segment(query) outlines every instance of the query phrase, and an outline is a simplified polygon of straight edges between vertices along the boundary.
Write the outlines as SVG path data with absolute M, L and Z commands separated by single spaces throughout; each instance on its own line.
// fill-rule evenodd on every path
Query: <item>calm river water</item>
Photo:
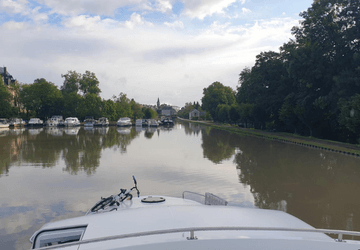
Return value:
M 201 125 L 179 122 L 172 128 L 144 129 L 129 128 L 123 129 L 113 127 L 98 129 L 75 128 L 71 129 L 59 128 L 45 129 L 18 129 L 0 130 L 0 249 L 30 249 L 29 237 L 46 222 L 83 215 L 102 196 L 107 196 L 118 192 L 119 188 L 128 188 L 132 186 L 132 175 L 136 175 L 141 195 L 156 194 L 181 197 L 183 191 L 187 190 L 201 193 L 210 192 L 228 200 L 230 205 L 283 210 L 316 227 L 352 230 L 360 231 L 360 158 L 268 140 L 233 134 Z

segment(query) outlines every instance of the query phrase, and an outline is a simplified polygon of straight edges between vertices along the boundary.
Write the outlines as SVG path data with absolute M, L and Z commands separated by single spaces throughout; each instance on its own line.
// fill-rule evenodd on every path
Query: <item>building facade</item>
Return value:
M 8 72 L 6 67 L 0 67 L 0 75 L 2 78 L 4 85 L 8 86 L 12 83 L 15 83 L 16 81 L 10 73 Z
M 195 109 L 190 112 L 189 113 L 189 118 L 190 120 L 194 118 L 195 117 L 200 118 L 198 117 L 205 116 L 206 113 L 198 110 L 196 109 Z

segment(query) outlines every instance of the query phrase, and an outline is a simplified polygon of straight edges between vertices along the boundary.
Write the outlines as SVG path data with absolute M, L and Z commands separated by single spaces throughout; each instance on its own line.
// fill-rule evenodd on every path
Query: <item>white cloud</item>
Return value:
M 211 16 L 214 14 L 225 14 L 224 10 L 232 4 L 236 2 L 236 0 L 201 0 L 197 1 L 191 0 L 181 0 L 184 4 L 184 9 L 182 14 L 191 18 L 197 18 L 201 20 L 202 20 L 207 16 Z
M 136 13 L 133 13 L 130 18 L 130 20 L 125 22 L 125 26 L 129 28 L 130 29 L 134 29 L 135 26 L 147 24 L 145 25 L 152 27 L 154 25 L 150 22 L 148 22 L 144 21 L 140 14 Z
M 242 8 L 242 13 L 245 14 L 253 12 L 251 10 L 246 8 Z
M 43 22 L 48 20 L 48 15 L 45 13 L 39 13 L 39 11 L 41 7 L 37 7 L 32 10 L 31 11 L 31 15 L 32 19 L 36 22 Z
M 172 9 L 172 5 L 170 1 L 168 0 L 157 0 L 155 6 L 156 4 L 156 9 L 161 12 L 164 13 L 171 13 Z
M 1 26 L 5 29 L 8 30 L 21 30 L 26 29 L 24 28 L 28 25 L 26 23 L 22 22 L 21 22 L 10 21 L 5 23 Z
M 28 1 L 26 0 L 16 0 L 18 1 L 12 0 L 0 0 L 0 10 L 10 14 L 15 14 L 28 15 L 30 12 L 30 10 L 28 6 Z
M 102 1 L 94 0 L 60 0 L 62 1 L 56 0 L 37 0 L 38 2 L 47 6 L 52 9 L 52 13 L 56 13 L 64 15 L 76 15 L 86 13 L 97 15 L 107 15 L 112 16 L 117 9 L 121 7 L 128 6 L 133 6 L 138 8 L 142 7 L 147 8 L 148 0 L 100 0 Z
M 178 20 L 172 23 L 166 22 L 164 22 L 164 26 L 165 25 L 171 28 L 177 28 L 184 29 L 184 25 L 183 22 L 182 22 Z
M 78 28 L 80 27 L 85 29 L 88 30 L 92 29 L 97 23 L 101 21 L 101 20 L 100 16 L 96 16 L 92 17 L 85 15 L 81 15 L 79 16 L 74 17 L 64 20 L 64 22 L 63 23 L 65 27 L 70 28 Z

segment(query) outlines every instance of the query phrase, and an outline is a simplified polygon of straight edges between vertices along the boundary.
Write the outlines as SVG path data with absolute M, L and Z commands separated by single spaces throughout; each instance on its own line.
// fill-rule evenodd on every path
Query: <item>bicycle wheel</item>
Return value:
M 122 202 L 127 199 L 129 198 L 129 200 L 132 200 L 132 196 L 133 198 L 132 194 L 129 193 L 127 194 L 119 201 Z
M 102 209 L 106 206 L 112 202 L 113 198 L 111 195 L 110 197 L 108 197 L 104 199 L 103 199 L 93 206 L 90 211 L 92 212 L 96 212 L 101 209 Z

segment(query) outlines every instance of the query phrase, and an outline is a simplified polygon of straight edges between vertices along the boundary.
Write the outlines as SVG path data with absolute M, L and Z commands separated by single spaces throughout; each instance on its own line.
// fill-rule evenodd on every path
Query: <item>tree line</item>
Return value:
M 298 26 L 293 27 L 291 31 L 295 38 L 284 44 L 279 48 L 279 52 L 270 51 L 261 53 L 256 56 L 256 61 L 253 67 L 243 69 L 239 76 L 237 89 L 233 90 L 219 82 L 215 82 L 203 90 L 202 108 L 210 113 L 215 121 L 234 123 L 240 123 L 244 126 L 275 131 L 282 131 L 321 138 L 360 144 L 360 0 L 320 0 L 313 2 L 312 6 L 300 14 L 303 19 Z
M 12 84 L 8 87 L 4 85 L 0 76 L 0 118 L 20 117 L 24 119 L 28 119 L 32 117 L 37 117 L 45 120 L 54 115 L 62 115 L 65 117 L 77 117 L 82 120 L 87 116 L 93 116 L 94 118 L 105 117 L 111 121 L 115 121 L 122 117 L 129 117 L 133 119 L 144 118 L 155 118 L 157 115 L 156 111 L 149 108 L 145 108 L 133 99 L 129 99 L 126 94 L 121 92 L 118 96 L 113 95 L 112 99 L 105 100 L 100 97 L 99 81 L 94 72 L 86 71 L 83 75 L 74 71 L 68 71 L 68 73 L 61 75 L 64 80 L 63 84 L 59 89 L 54 83 L 50 82 L 43 78 L 36 79 L 33 84 Z

